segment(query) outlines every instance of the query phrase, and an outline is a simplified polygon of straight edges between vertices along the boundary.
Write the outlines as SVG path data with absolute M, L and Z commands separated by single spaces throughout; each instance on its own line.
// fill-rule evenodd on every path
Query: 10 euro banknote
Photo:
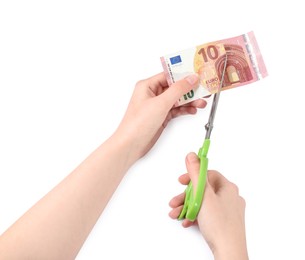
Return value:
M 161 57 L 162 65 L 169 85 L 185 77 L 190 74 L 197 73 L 200 79 L 199 86 L 182 97 L 181 97 L 176 105 L 182 105 L 192 101 L 212 94 L 218 91 L 225 64 L 226 56 L 227 62 L 225 69 L 224 80 L 222 90 L 233 88 L 254 82 L 267 76 L 268 74 L 261 54 L 253 31 L 251 32 L 235 37 L 208 43 Z

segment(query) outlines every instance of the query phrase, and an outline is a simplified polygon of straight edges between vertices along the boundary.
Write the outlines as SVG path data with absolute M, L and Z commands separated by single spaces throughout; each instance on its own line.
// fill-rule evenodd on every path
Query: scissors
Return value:
M 208 160 L 207 156 L 210 144 L 210 137 L 213 127 L 214 120 L 216 111 L 218 104 L 221 90 L 222 86 L 223 86 L 227 63 L 227 55 L 225 55 L 225 59 L 222 72 L 220 85 L 218 91 L 214 95 L 208 122 L 205 126 L 206 134 L 205 139 L 202 146 L 199 150 L 198 155 L 200 162 L 200 169 L 197 188 L 196 190 L 196 194 L 194 194 L 192 181 L 190 181 L 185 191 L 186 194 L 185 197 L 183 209 L 178 217 L 178 220 L 187 219 L 191 221 L 195 221 L 200 210 L 206 184 L 207 172 L 208 164 Z

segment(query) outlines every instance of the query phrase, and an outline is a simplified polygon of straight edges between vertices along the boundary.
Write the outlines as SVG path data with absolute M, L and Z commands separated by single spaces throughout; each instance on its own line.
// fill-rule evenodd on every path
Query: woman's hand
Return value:
M 238 260 L 243 260 L 248 259 L 246 243 L 245 222 L 245 200 L 239 194 L 238 187 L 233 183 L 229 181 L 217 171 L 208 171 L 207 181 L 203 201 L 197 219 L 194 223 L 186 219 L 183 220 L 182 225 L 188 227 L 194 224 L 198 224 L 200 231 L 214 253 L 215 259 Z M 179 180 L 181 184 L 186 185 L 191 181 L 195 190 L 197 186 L 200 164 L 198 157 L 195 153 L 190 153 L 186 158 L 186 165 L 188 173 L 180 176 Z M 171 199 L 170 206 L 173 208 L 169 214 L 172 219 L 177 219 L 183 207 L 185 192 Z
M 116 132 L 121 139 L 123 135 L 132 142 L 132 153 L 134 153 L 134 159 L 137 160 L 148 152 L 155 143 L 170 120 L 181 115 L 195 114 L 198 108 L 204 108 L 207 103 L 203 100 L 198 100 L 179 107 L 175 107 L 176 102 L 185 94 L 198 86 L 198 77 L 196 74 L 188 76 L 182 80 L 178 81 L 169 87 L 163 72 L 147 79 L 140 81 L 136 84 L 135 89 L 124 117 Z

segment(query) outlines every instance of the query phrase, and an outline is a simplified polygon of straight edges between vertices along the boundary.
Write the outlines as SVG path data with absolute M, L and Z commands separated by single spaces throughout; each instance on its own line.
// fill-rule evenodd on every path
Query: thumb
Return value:
M 185 77 L 185 78 L 178 81 L 171 85 L 161 96 L 163 100 L 167 104 L 171 107 L 185 94 L 192 90 L 193 89 L 197 86 L 199 82 L 199 78 L 197 74 L 192 74 Z
M 193 192 L 196 193 L 196 189 L 197 187 L 199 174 L 200 168 L 200 161 L 197 155 L 193 152 L 191 153 L 189 153 L 186 158 L 186 166 L 188 173 L 193 185 Z

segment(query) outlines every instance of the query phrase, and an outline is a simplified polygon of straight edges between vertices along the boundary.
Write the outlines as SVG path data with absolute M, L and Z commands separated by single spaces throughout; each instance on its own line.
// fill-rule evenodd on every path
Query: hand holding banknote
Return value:
M 125 115 L 117 131 L 122 136 L 134 139 L 132 149 L 137 151 L 137 157 L 142 157 L 155 143 L 168 123 L 171 119 L 182 115 L 195 114 L 198 108 L 204 108 L 207 103 L 203 100 L 197 100 L 179 107 L 175 106 L 180 96 L 185 94 L 198 86 L 198 76 L 195 74 L 191 74 L 173 84 L 173 88 L 168 86 L 165 74 L 163 72 L 147 79 L 139 81 L 136 86 Z

